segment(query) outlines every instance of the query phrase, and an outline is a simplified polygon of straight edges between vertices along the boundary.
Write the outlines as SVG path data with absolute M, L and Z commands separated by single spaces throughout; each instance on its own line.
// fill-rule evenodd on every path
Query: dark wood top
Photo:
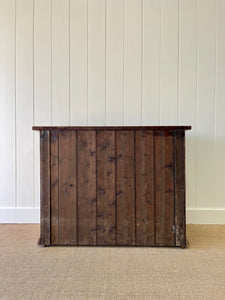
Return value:
M 189 130 L 193 127 L 189 126 L 34 126 L 33 125 L 32 130 L 46 131 L 53 130 L 105 130 L 103 131 L 110 130 Z

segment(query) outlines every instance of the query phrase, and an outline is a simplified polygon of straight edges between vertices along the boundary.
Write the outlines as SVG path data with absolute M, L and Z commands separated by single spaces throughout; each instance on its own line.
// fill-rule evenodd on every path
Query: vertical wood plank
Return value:
M 191 124 L 192 126 L 192 130 L 188 132 L 186 140 L 187 158 L 187 167 L 186 171 L 187 175 L 187 206 L 191 208 L 195 208 L 197 204 L 196 183 L 197 178 L 196 173 L 197 156 L 196 153 L 196 113 L 197 115 L 196 107 L 197 83 L 196 79 L 197 73 L 197 58 L 196 54 L 197 40 L 197 21 L 196 0 L 180 0 L 179 5 L 179 82 L 178 125 Z
M 225 73 L 225 37 L 224 33 L 225 23 L 225 0 L 215 0 L 215 4 L 216 28 L 215 27 L 216 33 L 216 70 L 215 77 L 216 81 L 215 92 L 215 109 L 216 107 L 215 116 L 215 143 L 215 168 L 216 174 L 214 178 L 215 182 L 214 188 L 215 208 L 225 208 L 225 202 L 224 204 L 225 194 L 225 186 L 224 182 L 225 174 L 225 162 L 224 158 L 225 148 L 225 120 L 224 116 L 225 108 L 225 87 L 224 83 Z
M 160 30 L 161 26 L 161 9 L 159 0 L 143 0 L 143 43 L 142 82 L 142 125 L 159 125 L 160 119 L 160 62 L 161 44 L 160 46 L 161 38 L 161 34 Z
M 92 245 L 96 244 L 96 131 L 77 131 L 78 153 L 78 213 L 77 217 L 78 219 L 78 245 Z
M 64 132 L 63 130 L 59 132 L 59 244 L 64 244 L 71 245 L 77 243 L 77 220 L 76 222 L 77 217 L 76 206 L 77 208 L 76 189 L 77 189 L 76 182 L 77 184 L 76 175 L 76 131 L 69 130 Z
M 41 131 L 40 134 L 40 161 L 41 165 L 40 169 L 41 185 L 40 184 L 41 189 L 40 193 L 41 197 L 41 231 L 40 244 L 43 245 L 49 245 L 50 243 L 50 136 L 49 131 Z
M 34 116 L 33 125 L 40 126 L 45 126 L 51 125 L 51 0 L 35 0 L 34 3 L 34 72 Z M 34 193 L 34 203 L 37 208 L 40 204 L 40 159 L 39 155 L 40 141 L 39 132 L 34 132 Z
M 197 45 L 197 93 L 197 197 L 198 207 L 208 208 L 209 207 L 214 207 L 214 196 L 213 185 L 215 176 L 214 171 L 215 154 L 214 151 L 215 127 L 215 81 L 215 30 L 214 7 L 214 1 L 208 0 L 198 0 L 197 15 L 198 24 L 197 29 L 197 34 L 198 38 Z
M 174 156 L 173 139 L 173 135 L 168 133 L 164 131 L 156 131 L 155 134 L 155 213 L 156 245 L 167 245 L 174 246 L 175 244 L 173 229 L 174 221 Z
M 31 130 L 33 123 L 33 1 L 27 0 L 18 0 L 16 4 L 16 79 L 16 135 L 17 157 L 17 206 L 22 207 L 33 207 L 33 135 Z
M 186 232 L 185 209 L 185 139 L 185 131 L 174 131 L 175 163 L 175 215 L 176 237 L 176 246 L 180 246 L 184 248 L 186 244 Z
M 69 105 L 70 107 L 69 98 L 69 0 L 53 0 L 52 3 L 52 123 L 57 126 L 64 125 L 69 125 Z
M 93 125 L 101 125 L 105 124 L 105 0 L 93 0 L 88 2 L 88 124 Z
M 71 125 L 87 125 L 87 84 L 87 0 L 70 0 L 70 94 L 71 100 L 70 107 Z
M 97 245 L 114 245 L 116 242 L 116 234 L 115 213 L 116 209 L 115 202 L 116 198 L 115 179 L 115 131 L 97 131 Z
M 16 203 L 16 189 L 15 178 L 16 174 L 15 147 L 15 0 L 6 1 L 2 0 L 0 2 L 0 108 L 0 126 L 1 130 L 0 141 L 0 153 L 1 151 L 0 160 L 0 196 L 0 207 L 6 206 L 7 207 L 14 207 Z
M 155 237 L 154 206 L 154 131 L 141 131 L 137 130 L 136 133 L 136 143 L 135 141 L 136 149 L 136 158 L 135 162 L 136 166 L 136 228 L 136 245 L 154 245 Z
M 123 62 L 123 39 L 124 25 L 123 27 L 124 19 L 123 20 L 124 12 L 124 5 L 123 1 L 119 0 L 107 0 L 106 11 L 106 125 L 123 125 Z
M 59 189 L 59 132 L 55 130 L 56 131 L 52 130 L 51 133 L 51 150 L 50 148 L 51 156 L 51 208 L 51 244 L 58 244 L 59 242 Z
M 160 88 L 160 122 L 164 125 L 177 125 L 177 103 L 178 73 L 178 0 L 162 0 L 161 3 L 161 68 L 160 79 L 161 83 Z
M 141 103 L 142 99 L 141 94 L 141 68 L 142 60 L 141 56 L 142 38 L 142 2 L 138 0 L 124 0 L 125 5 L 124 28 L 124 121 L 125 125 L 141 125 Z
M 134 162 L 134 131 L 117 131 L 116 135 L 117 152 L 117 164 L 116 168 L 117 184 L 116 191 L 117 189 L 117 245 L 135 245 L 135 193 Z

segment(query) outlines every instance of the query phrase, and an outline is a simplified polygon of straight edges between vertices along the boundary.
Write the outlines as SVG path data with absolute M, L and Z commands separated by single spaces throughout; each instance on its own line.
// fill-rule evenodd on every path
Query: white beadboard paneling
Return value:
M 143 54 L 142 81 L 142 125 L 159 125 L 160 113 L 160 68 L 161 38 L 161 34 L 160 30 L 161 26 L 161 8 L 160 1 L 156 0 L 143 0 Z
M 17 206 L 29 207 L 33 205 L 33 136 L 32 132 L 33 118 L 33 1 L 27 0 L 17 0 L 16 5 L 16 128 L 17 160 Z
M 70 107 L 71 125 L 87 125 L 87 0 L 70 0 Z
M 105 0 L 92 0 L 88 2 L 88 125 L 105 125 L 105 20 Z
M 58 126 L 69 125 L 69 110 L 70 106 L 69 83 L 69 60 L 70 62 L 69 53 L 69 0 L 53 0 L 52 3 L 52 124 Z
M 39 132 L 32 133 L 31 125 L 159 125 L 192 125 L 193 129 L 186 133 L 186 157 L 187 223 L 224 223 L 225 195 L 225 162 L 224 158 L 225 148 L 225 34 L 225 0 L 62 0 L 0 0 L 0 166 L 0 222 L 39 222 L 40 172 Z
M 192 125 L 192 130 L 186 133 L 186 139 L 186 193 L 187 207 L 196 207 L 196 165 L 197 161 L 196 148 L 196 98 L 197 86 L 196 82 L 197 70 L 196 71 L 197 61 L 196 51 L 197 43 L 197 21 L 196 0 L 180 0 L 179 5 L 179 85 L 178 89 L 179 95 L 178 100 L 178 124 L 181 125 L 188 124 Z
M 15 188 L 15 72 L 14 74 L 15 68 L 15 1 L 11 0 L 8 1 L 0 0 L 0 167 L 0 206 L 14 206 L 16 197 Z
M 34 117 L 33 124 L 37 126 L 47 126 L 51 125 L 51 0 L 35 0 L 34 3 Z M 34 144 L 34 205 L 39 207 L 40 199 L 40 153 L 39 151 L 40 147 L 40 143 L 39 132 L 33 132 Z
M 38 125 L 47 126 L 51 125 L 51 0 L 35 0 L 34 5 L 35 8 L 34 13 L 34 113 L 34 123 L 37 127 Z
M 215 31 L 214 8 L 214 1 L 208 0 L 198 0 L 197 13 L 197 34 L 198 38 L 197 43 L 197 194 L 198 207 L 214 207 L 214 195 L 213 191 L 216 178 L 214 172 L 214 144 L 215 122 L 215 109 L 214 105 L 215 87 L 214 81 L 215 77 Z
M 124 28 L 123 24 L 124 8 L 124 2 L 120 0 L 107 0 L 106 13 L 106 125 L 123 125 L 123 63 L 123 36 Z
M 177 114 L 178 82 L 178 0 L 161 0 L 161 58 L 160 89 L 160 119 L 161 125 L 177 125 Z
M 142 60 L 142 11 L 143 5 L 142 1 L 136 0 L 125 0 L 124 23 L 124 125 L 141 125 L 141 119 L 142 115 L 141 111 L 142 91 L 142 66 L 141 68 Z
M 224 82 L 225 78 L 225 36 L 224 32 L 225 26 L 225 0 L 215 0 L 216 32 L 216 70 L 215 77 L 216 81 L 215 94 L 215 105 L 216 109 L 215 114 L 215 124 L 216 128 L 215 132 L 216 134 L 215 140 L 216 144 L 215 151 L 215 178 L 216 182 L 214 191 L 215 205 L 218 208 L 222 207 L 225 208 L 225 161 L 224 157 L 225 153 L 225 86 Z

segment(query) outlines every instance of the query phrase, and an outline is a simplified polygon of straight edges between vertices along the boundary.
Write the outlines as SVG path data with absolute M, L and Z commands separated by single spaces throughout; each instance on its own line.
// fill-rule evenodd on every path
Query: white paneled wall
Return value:
M 0 222 L 39 222 L 39 135 L 31 130 L 32 125 L 192 125 L 193 129 L 187 132 L 186 149 L 187 222 L 200 223 L 225 223 L 225 37 L 225 0 L 0 0 Z

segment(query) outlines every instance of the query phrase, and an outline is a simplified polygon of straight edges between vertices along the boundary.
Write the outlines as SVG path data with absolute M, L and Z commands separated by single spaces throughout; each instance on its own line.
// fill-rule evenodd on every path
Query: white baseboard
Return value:
M 0 223 L 40 223 L 40 210 L 37 206 L 37 208 L 29 207 L 26 208 L 22 207 L 17 208 L 5 207 L 0 207 Z
M 225 209 L 187 209 L 186 216 L 186 223 L 189 224 L 225 224 Z
M 18 208 L 4 207 L 0 207 L 0 223 L 40 223 L 40 210 L 37 206 L 37 208 L 27 207 L 29 208 Z M 187 224 L 225 224 L 225 209 L 187 209 L 186 220 Z

